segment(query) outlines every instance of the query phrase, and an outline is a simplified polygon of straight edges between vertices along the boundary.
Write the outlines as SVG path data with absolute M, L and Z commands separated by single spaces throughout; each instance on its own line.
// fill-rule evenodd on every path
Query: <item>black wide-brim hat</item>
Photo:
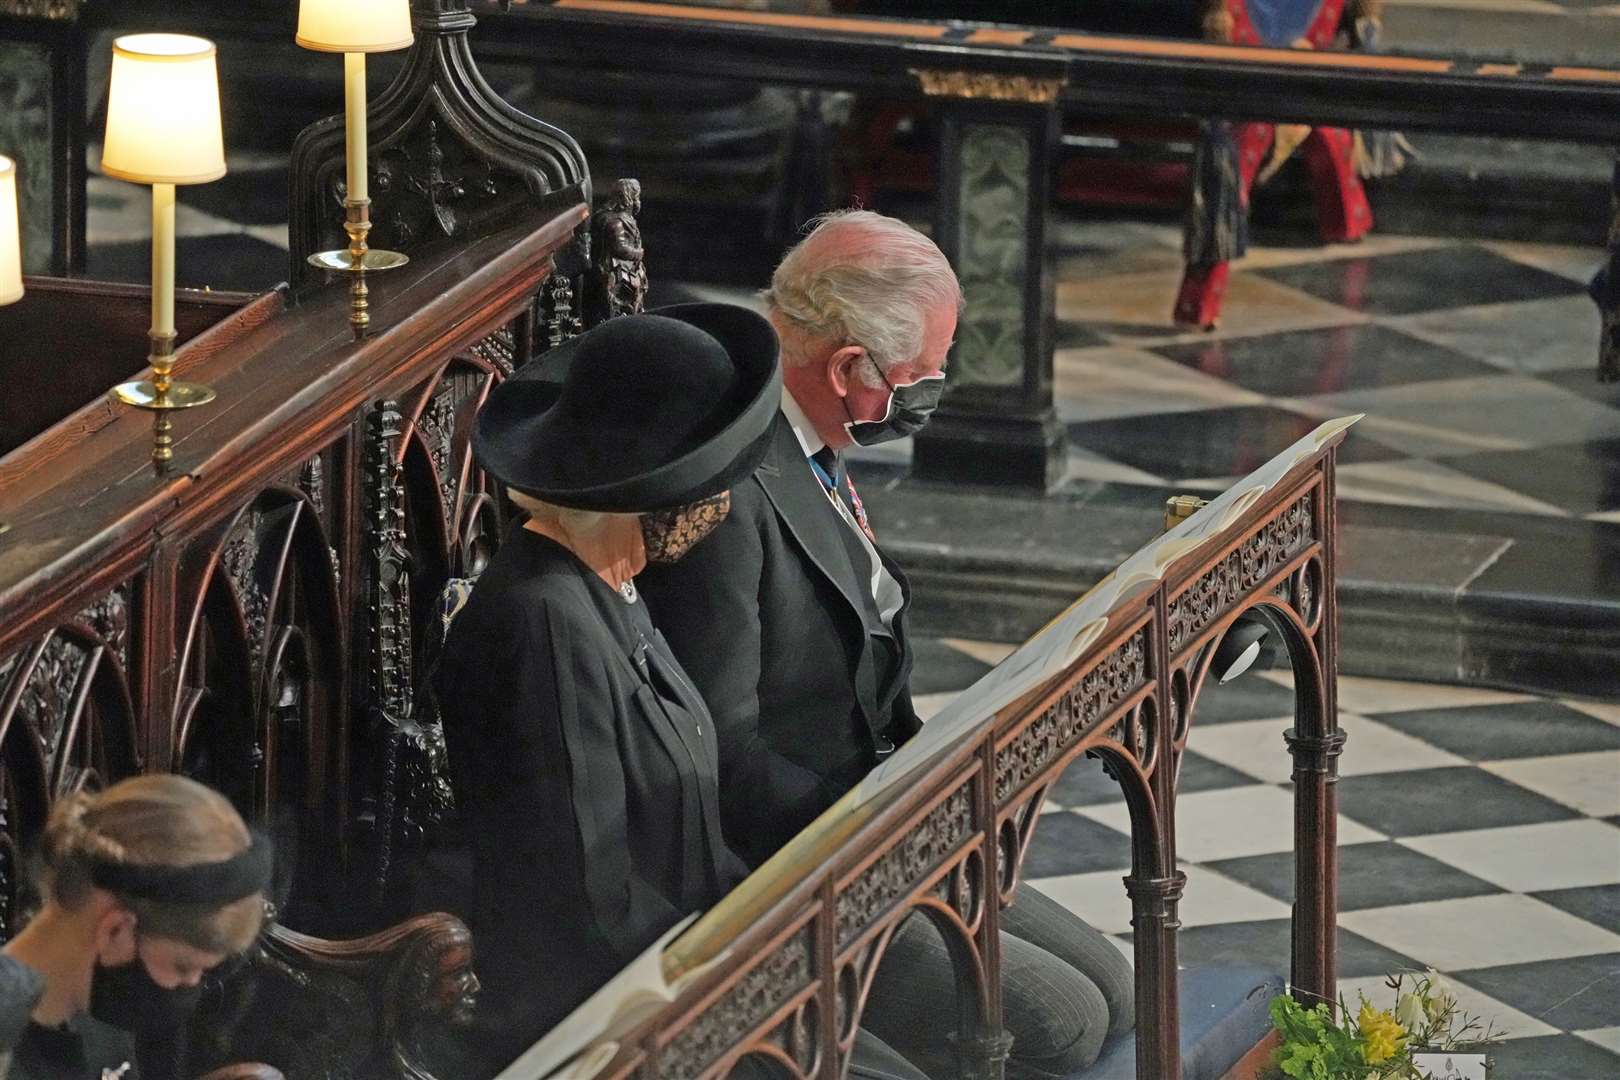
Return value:
M 635 513 L 680 506 L 720 493 L 750 475 L 766 452 L 770 427 L 782 400 L 777 336 L 767 319 L 743 307 L 695 302 L 609 320 L 546 352 L 492 392 L 476 420 L 472 445 L 477 462 L 500 483 L 550 504 L 589 511 Z

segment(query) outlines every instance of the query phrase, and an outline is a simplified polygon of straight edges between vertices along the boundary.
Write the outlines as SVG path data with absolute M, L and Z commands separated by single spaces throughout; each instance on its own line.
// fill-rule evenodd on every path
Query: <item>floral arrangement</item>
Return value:
M 1267 1078 L 1307 1080 L 1429 1080 L 1430 1075 L 1413 1063 L 1414 1052 L 1480 1052 L 1506 1035 L 1487 1022 L 1461 1011 L 1454 994 L 1436 972 L 1393 974 L 1385 982 L 1396 994 L 1393 1009 L 1378 1009 L 1359 994 L 1359 1009 L 1352 1012 L 1341 996 L 1337 1008 L 1326 1000 L 1307 1007 L 1285 993 L 1270 1001 L 1271 1021 L 1280 1038 Z

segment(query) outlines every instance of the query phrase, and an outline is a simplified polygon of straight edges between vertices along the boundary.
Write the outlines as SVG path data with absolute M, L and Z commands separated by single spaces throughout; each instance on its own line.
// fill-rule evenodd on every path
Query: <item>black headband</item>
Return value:
M 159 864 L 136 864 L 94 860 L 91 865 L 91 881 L 96 886 L 114 893 L 158 902 L 225 905 L 268 889 L 271 882 L 273 865 L 273 847 L 268 837 L 255 831 L 250 833 L 250 844 L 242 852 L 223 861 L 182 866 Z

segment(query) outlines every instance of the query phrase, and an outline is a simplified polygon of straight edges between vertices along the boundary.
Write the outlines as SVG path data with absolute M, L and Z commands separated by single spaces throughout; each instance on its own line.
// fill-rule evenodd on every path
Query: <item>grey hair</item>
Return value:
M 923 348 L 926 315 L 944 303 L 960 309 L 964 299 L 954 271 L 936 243 L 901 220 L 869 211 L 832 211 L 813 220 L 811 232 L 782 259 L 762 297 L 771 310 L 810 339 L 842 345 L 860 344 L 884 372 L 916 358 Z M 791 366 L 805 363 L 809 357 L 784 342 L 783 361 Z M 874 387 L 882 384 L 877 372 L 862 364 L 862 380 Z
M 506 490 L 507 498 L 518 508 L 527 512 L 533 520 L 555 525 L 568 535 L 577 536 L 588 536 L 604 527 L 614 515 L 609 513 L 566 508 L 540 500 L 508 486 Z

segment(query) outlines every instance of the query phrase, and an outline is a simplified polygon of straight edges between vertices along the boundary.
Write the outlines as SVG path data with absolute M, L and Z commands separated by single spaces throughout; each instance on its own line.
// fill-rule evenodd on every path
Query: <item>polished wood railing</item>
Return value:
M 1294 760 L 1296 882 L 1291 983 L 1297 994 L 1333 996 L 1336 983 L 1336 760 L 1345 739 L 1336 722 L 1335 453 L 1345 421 L 1326 425 L 1141 551 L 924 727 L 925 731 L 688 929 L 633 967 L 506 1071 L 503 1080 L 556 1076 L 685 1080 L 723 1076 L 746 1054 L 768 1055 L 799 1078 L 844 1076 L 866 994 L 893 932 L 912 911 L 926 914 L 947 940 L 958 980 L 960 1005 L 954 1038 L 963 1078 L 1000 1078 L 1010 1042 L 1003 1030 L 998 931 L 1002 909 L 1015 901 L 1022 861 L 1040 822 L 1042 801 L 1065 767 L 1082 754 L 1098 756 L 1121 787 L 1132 819 L 1132 870 L 1123 883 L 1132 903 L 1137 981 L 1137 1076 L 1162 1080 L 1180 1077 L 1176 931 L 1185 876 L 1176 868 L 1175 795 L 1180 761 L 1217 644 L 1238 615 L 1260 608 L 1279 629 L 1291 660 L 1296 696 L 1295 724 L 1284 736 Z M 654 982 L 670 1000 L 648 1008 Z
M 501 102 L 472 62 L 467 36 L 474 20 L 461 0 L 417 0 L 414 44 L 397 77 L 370 102 L 373 240 L 411 255 L 407 267 L 372 278 L 372 333 L 355 341 L 346 318 L 347 289 L 315 279 L 304 260 L 342 231 L 342 117 L 315 122 L 296 139 L 291 160 L 292 283 L 257 297 L 183 294 L 177 376 L 214 386 L 219 400 L 177 419 L 173 466 L 157 474 L 148 462 L 151 420 L 111 403 L 104 391 L 142 367 L 145 290 L 90 282 L 30 280 L 26 298 L 4 312 L 0 374 L 23 393 L 0 411 L 19 420 L 0 434 L 0 938 L 12 927 L 22 896 L 18 859 L 61 793 L 139 771 L 177 770 L 215 784 L 279 840 L 277 901 L 290 924 L 311 931 L 375 930 L 410 905 L 397 886 L 396 854 L 452 812 L 441 734 L 414 714 L 421 640 L 432 601 L 449 576 L 475 574 L 498 543 L 507 508 L 470 460 L 470 423 L 493 384 L 584 325 L 591 182 L 583 159 L 570 136 Z
M 412 593 L 432 591 L 494 544 L 501 514 L 470 462 L 469 423 L 482 397 L 516 362 L 541 289 L 588 210 L 578 204 L 556 211 L 535 209 L 484 237 L 417 250 L 410 265 L 373 286 L 374 335 L 353 341 L 341 285 L 296 299 L 279 289 L 234 312 L 178 350 L 176 370 L 216 388 L 220 400 L 177 421 L 173 469 L 157 476 L 149 462 L 150 420 L 99 398 L 0 460 L 0 616 L 0 758 L 6 832 L 16 841 L 36 834 L 53 798 L 82 784 L 104 782 L 141 769 L 183 771 L 213 783 L 278 832 L 285 853 L 282 897 L 296 926 L 341 925 L 358 845 L 387 846 L 371 827 L 389 787 L 379 771 L 403 715 L 381 710 L 387 681 L 409 677 Z M 63 322 L 101 300 L 94 286 L 80 292 L 36 290 L 24 302 L 49 307 Z M 16 898 L 15 847 L 7 845 L 0 863 L 8 921 Z M 85 342 L 85 350 L 141 356 L 142 338 Z

